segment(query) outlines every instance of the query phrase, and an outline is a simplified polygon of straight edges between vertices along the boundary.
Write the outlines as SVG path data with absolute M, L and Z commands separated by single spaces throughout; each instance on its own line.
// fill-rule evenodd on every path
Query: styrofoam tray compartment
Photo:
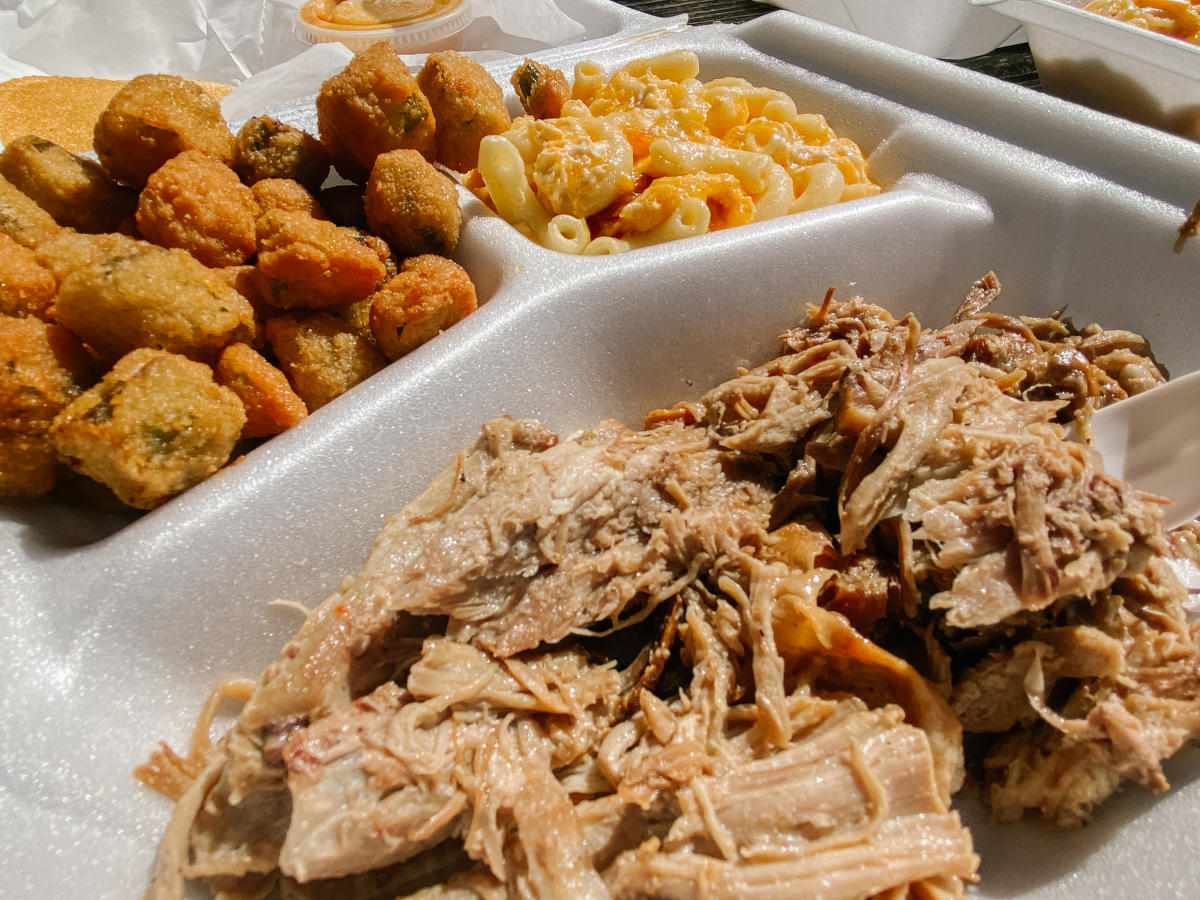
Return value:
M 937 326 L 950 316 L 972 280 L 993 268 L 1004 282 L 1003 309 L 1044 315 L 1065 305 L 1074 319 L 1144 332 L 1175 375 L 1196 369 L 1200 306 L 1193 302 L 1200 243 L 1171 252 L 1183 208 L 1149 193 L 947 120 L 932 108 L 988 104 L 988 86 L 956 81 L 914 105 L 885 98 L 763 52 L 763 45 L 841 48 L 837 58 L 851 69 L 879 61 L 914 85 L 942 71 L 937 64 L 779 12 L 754 26 L 692 29 L 627 46 L 590 44 L 552 51 L 557 65 L 592 57 L 612 68 L 631 58 L 688 46 L 699 52 L 703 79 L 732 74 L 789 92 L 800 107 L 824 112 L 837 133 L 859 141 L 887 192 L 860 201 L 610 257 L 569 258 L 541 249 L 464 195 L 466 214 L 458 257 L 480 285 L 482 308 L 449 331 L 186 494 L 97 541 L 105 525 L 32 504 L 0 512 L 0 838 L 11 864 L 4 891 L 15 897 L 130 897 L 141 892 L 170 804 L 137 784 L 130 773 L 160 738 L 183 746 L 204 696 L 221 677 L 258 674 L 300 624 L 296 610 L 269 605 L 278 598 L 313 606 L 358 568 L 377 530 L 495 415 L 534 416 L 563 434 L 612 416 L 637 426 L 648 409 L 690 398 L 777 351 L 776 334 L 801 321 L 806 302 L 819 302 L 829 285 Z M 1132 788 L 1089 830 L 1050 837 L 1035 826 L 975 831 L 984 862 L 979 897 L 1128 896 L 1183 896 L 1200 875 L 1200 862 L 1181 837 L 1200 830 L 1200 788 L 1193 753 L 1171 769 L 1182 785 L 1157 802 Z M 1135 132 L 1171 172 L 1200 166 L 1200 145 L 1145 130 Z M 1085 131 L 1090 121 L 1077 107 L 1054 101 L 1067 136 Z M 1089 152 L 1120 156 L 1129 136 L 1119 130 L 1097 136 Z M 312 113 L 301 104 L 285 111 L 300 122 Z
M 1200 140 L 1200 46 L 1082 10 L 1089 0 L 967 0 L 979 8 L 987 7 L 1023 23 L 1042 84 L 1053 94 L 1116 115 Z
M 941 59 L 963 59 L 983 54 L 1002 46 L 1023 41 L 1019 24 L 989 11 L 970 7 L 964 0 L 765 0 L 770 4 L 909 50 Z

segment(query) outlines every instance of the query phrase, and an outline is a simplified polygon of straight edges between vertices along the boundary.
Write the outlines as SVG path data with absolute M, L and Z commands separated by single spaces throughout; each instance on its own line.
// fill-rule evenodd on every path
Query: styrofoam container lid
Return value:
M 989 52 L 1001 46 L 1023 41 L 1019 25 L 1006 17 L 983 9 L 974 8 L 962 0 L 765 0 L 770 4 L 909 50 L 941 59 L 964 59 Z
M 1042 84 L 1050 93 L 1111 113 L 1200 141 L 1200 46 L 1082 9 L 1089 0 L 966 0 L 976 7 L 987 7 L 1023 23 Z
M 443 49 L 458 49 L 457 35 L 471 23 L 473 16 L 471 0 L 453 0 L 443 12 L 426 12 L 385 25 L 361 25 L 336 23 L 321 16 L 322 9 L 336 5 L 330 0 L 308 0 L 296 13 L 295 32 L 299 38 L 311 44 L 340 42 L 353 51 L 363 50 L 380 41 L 387 41 L 399 52 L 420 52 Z

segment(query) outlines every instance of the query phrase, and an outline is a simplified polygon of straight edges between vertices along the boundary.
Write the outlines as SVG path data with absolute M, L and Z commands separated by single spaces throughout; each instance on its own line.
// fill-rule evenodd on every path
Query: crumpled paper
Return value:
M 304 53 L 310 46 L 294 34 L 294 14 L 304 0 L 0 0 L 0 79 L 35 74 L 71 75 L 123 79 L 147 72 L 171 73 L 194 78 L 236 84 Z M 552 0 L 467 0 L 473 7 L 474 20 L 463 33 L 463 48 L 522 53 L 586 39 L 586 27 L 566 15 Z

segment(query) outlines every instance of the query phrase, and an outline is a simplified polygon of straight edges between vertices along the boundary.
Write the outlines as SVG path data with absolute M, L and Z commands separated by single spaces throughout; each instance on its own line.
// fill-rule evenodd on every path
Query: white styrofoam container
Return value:
M 1043 85 L 1051 93 L 1097 109 L 1200 140 L 1200 46 L 1083 10 L 1089 0 L 966 0 L 977 7 L 992 9 L 1022 23 Z
M 968 6 L 964 0 L 764 0 L 771 4 L 902 48 L 941 59 L 963 59 L 983 54 L 1002 46 L 1024 40 L 1020 26 L 1004 16 Z
M 1171 252 L 1200 164 L 1200 145 L 1096 113 L 780 11 L 739 27 L 707 26 L 625 43 L 605 40 L 555 49 L 539 57 L 557 66 L 592 57 L 613 68 L 630 58 L 685 47 L 698 51 L 704 79 L 730 74 L 782 89 L 862 145 L 887 192 L 861 201 L 611 257 L 570 258 L 527 242 L 464 192 L 464 228 L 457 257 L 470 270 L 484 302 L 477 313 L 186 494 L 141 518 L 95 516 L 43 502 L 0 507 L 0 840 L 8 865 L 0 896 L 119 898 L 139 895 L 170 808 L 129 774 L 160 738 L 183 746 L 204 696 L 222 676 L 258 675 L 300 623 L 294 611 L 268 604 L 277 598 L 315 605 L 359 567 L 382 520 L 412 498 L 451 455 L 474 440 L 481 422 L 498 415 L 534 416 L 564 434 L 610 416 L 637 425 L 648 409 L 691 397 L 777 351 L 776 337 L 831 285 L 935 325 L 946 320 L 973 279 L 993 268 L 1005 284 L 1001 308 L 1040 315 L 1065 306 L 1074 319 L 1144 332 L 1174 375 L 1199 369 L 1200 304 L 1195 303 L 1200 243 Z M 1156 799 L 1133 787 L 1105 806 L 1088 829 L 1059 835 L 1034 825 L 993 828 L 967 798 L 961 802 L 984 860 L 977 897 L 1186 897 L 1200 878 L 1193 837 L 1200 829 L 1200 754 L 1190 753 L 1169 765 L 1174 792 Z M 312 104 L 300 101 L 276 114 L 311 128 Z M 506 85 L 509 64 L 492 71 Z

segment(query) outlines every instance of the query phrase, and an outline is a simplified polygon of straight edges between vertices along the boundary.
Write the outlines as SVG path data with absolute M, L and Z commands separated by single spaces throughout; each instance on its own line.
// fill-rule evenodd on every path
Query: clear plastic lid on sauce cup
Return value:
M 380 41 L 387 41 L 399 52 L 419 52 L 460 48 L 460 34 L 472 21 L 471 0 L 340 0 L 308 0 L 297 12 L 295 31 L 298 37 L 311 44 L 340 42 L 353 51 L 363 50 Z

